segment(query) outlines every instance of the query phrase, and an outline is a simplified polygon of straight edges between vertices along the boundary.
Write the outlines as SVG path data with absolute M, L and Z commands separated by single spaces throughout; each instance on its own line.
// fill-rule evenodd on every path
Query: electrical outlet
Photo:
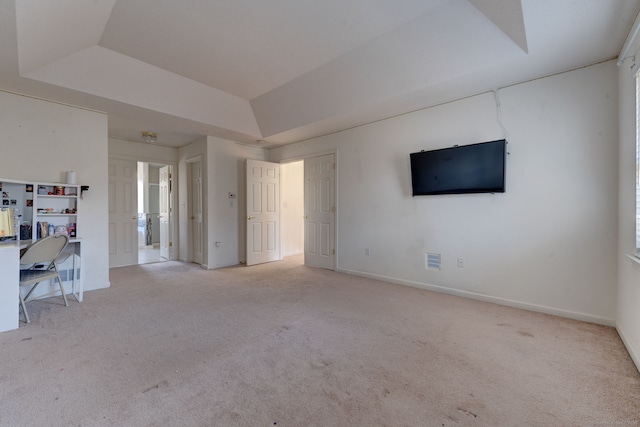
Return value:
M 457 260 L 457 267 L 460 268 L 464 268 L 464 258 L 460 257 L 458 257 Z
M 365 256 L 370 256 L 371 254 L 370 248 L 366 247 L 364 249 Z

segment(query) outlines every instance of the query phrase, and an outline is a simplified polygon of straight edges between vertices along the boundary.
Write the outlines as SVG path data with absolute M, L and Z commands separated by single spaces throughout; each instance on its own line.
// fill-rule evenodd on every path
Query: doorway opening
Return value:
M 143 264 L 168 261 L 169 257 L 168 250 L 163 250 L 168 247 L 170 213 L 169 204 L 168 172 L 170 166 L 162 164 L 143 162 L 137 162 L 137 230 L 138 264 Z
M 281 164 L 281 233 L 281 239 L 282 257 L 304 264 L 304 244 L 305 234 L 304 215 L 304 160 Z
M 336 269 L 336 168 L 335 153 L 304 158 L 304 160 L 281 164 L 281 215 L 282 219 L 281 234 L 282 257 L 297 257 L 304 265 L 332 270 Z

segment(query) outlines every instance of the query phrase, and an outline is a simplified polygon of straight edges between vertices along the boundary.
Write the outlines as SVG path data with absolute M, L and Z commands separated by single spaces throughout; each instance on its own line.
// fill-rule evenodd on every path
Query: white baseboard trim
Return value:
M 547 314 L 598 324 L 615 327 L 616 323 L 615 319 L 602 317 L 550 307 L 486 295 L 464 290 L 455 289 L 412 281 L 347 269 L 340 268 L 335 271 L 383 281 L 432 291 L 446 294 L 468 298 L 531 311 Z
M 107 282 L 97 283 L 85 283 L 84 287 L 83 292 L 86 292 L 95 290 L 108 288 L 111 286 L 110 281 L 105 281 Z
M 83 294 L 89 292 L 96 290 L 109 288 L 111 285 L 110 281 L 107 281 L 100 284 L 92 284 L 87 287 L 86 286 L 83 290 Z M 69 295 L 72 293 L 70 292 L 67 294 Z
M 640 372 L 640 357 L 633 347 L 620 326 L 621 325 L 616 325 L 616 329 L 627 350 L 635 365 L 638 371 Z

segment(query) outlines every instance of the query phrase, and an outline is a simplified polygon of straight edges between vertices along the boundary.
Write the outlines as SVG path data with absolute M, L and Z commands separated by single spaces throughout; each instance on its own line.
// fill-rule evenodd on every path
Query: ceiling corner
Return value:
M 525 52 L 528 53 L 528 45 L 521 0 L 468 0 L 475 8 L 483 14 L 518 46 Z
M 46 0 L 31 0 L 27 2 L 16 1 L 16 19 L 19 71 L 21 76 L 55 61 L 98 44 L 104 29 L 109 19 L 116 0 L 96 0 L 89 2 L 82 0 L 62 0 L 54 2 Z

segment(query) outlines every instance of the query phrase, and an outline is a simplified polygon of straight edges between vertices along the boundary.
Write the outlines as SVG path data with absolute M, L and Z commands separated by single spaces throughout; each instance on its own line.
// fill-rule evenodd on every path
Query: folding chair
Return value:
M 20 256 L 20 261 L 21 267 L 19 284 L 21 288 L 27 286 L 32 286 L 25 297 L 21 296 L 23 291 L 19 290 L 20 302 L 25 317 L 26 323 L 30 323 L 27 309 L 25 304 L 40 282 L 52 279 L 57 279 L 64 301 L 66 307 L 68 304 L 62 283 L 57 267 L 57 264 L 64 261 L 67 256 L 60 256 L 68 243 L 68 236 L 60 234 L 58 235 L 52 235 L 41 239 L 28 246 Z

